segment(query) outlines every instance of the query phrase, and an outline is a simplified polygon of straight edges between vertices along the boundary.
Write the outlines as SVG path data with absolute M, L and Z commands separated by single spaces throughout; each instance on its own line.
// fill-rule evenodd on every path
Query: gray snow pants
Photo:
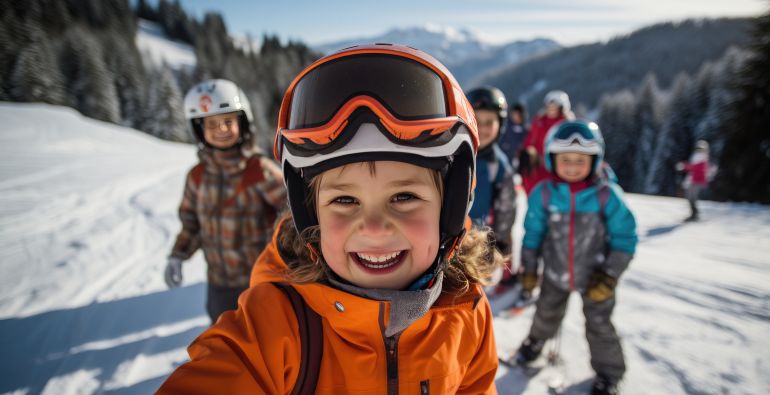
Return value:
M 583 310 L 586 326 L 586 338 L 588 342 L 591 356 L 591 365 L 595 372 L 619 380 L 625 372 L 625 364 L 620 340 L 610 319 L 616 302 L 614 296 L 600 303 L 595 303 L 583 295 Z M 529 336 L 537 339 L 549 339 L 556 335 L 565 314 L 570 292 L 559 289 L 544 278 L 542 283 L 540 295 L 536 305 L 536 310 Z
M 699 214 L 697 206 L 697 202 L 702 186 L 694 184 L 690 184 L 686 191 L 686 197 L 689 203 L 691 210 L 691 218 L 698 218 Z

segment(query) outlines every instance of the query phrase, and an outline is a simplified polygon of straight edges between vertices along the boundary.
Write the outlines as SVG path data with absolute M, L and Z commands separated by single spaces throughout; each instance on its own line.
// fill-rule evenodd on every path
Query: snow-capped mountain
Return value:
M 494 45 L 481 39 L 476 33 L 466 29 L 457 29 L 432 25 L 426 25 L 422 27 L 394 28 L 381 35 L 373 37 L 361 37 L 339 41 L 321 45 L 313 48 L 325 54 L 354 45 L 369 43 L 394 43 L 405 44 L 417 48 L 430 54 L 438 59 L 446 65 L 456 64 L 486 52 L 495 47 Z
M 458 29 L 433 25 L 426 25 L 421 27 L 395 28 L 381 35 L 372 37 L 362 37 L 334 42 L 317 46 L 314 49 L 325 54 L 354 45 L 370 43 L 396 43 L 408 45 L 419 49 L 435 57 L 450 69 L 461 84 L 466 85 L 474 82 L 489 72 L 518 63 L 527 59 L 561 48 L 559 44 L 549 39 L 536 39 L 528 41 L 519 41 L 503 44 L 495 44 L 483 38 L 477 33 L 468 29 Z

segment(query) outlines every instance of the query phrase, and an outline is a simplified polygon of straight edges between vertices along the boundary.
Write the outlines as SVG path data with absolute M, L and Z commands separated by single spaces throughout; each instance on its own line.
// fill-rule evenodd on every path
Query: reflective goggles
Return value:
M 434 146 L 451 140 L 460 123 L 469 127 L 474 149 L 478 146 L 477 128 L 472 110 L 458 84 L 444 66 L 422 52 L 403 46 L 378 44 L 347 49 L 321 59 L 303 71 L 289 86 L 282 102 L 274 148 L 274 156 L 280 160 L 284 146 L 295 155 L 306 156 L 321 152 L 330 152 L 345 144 L 357 128 L 356 117 L 363 113 L 379 122 L 381 132 L 396 144 L 415 146 Z
M 554 126 L 555 129 L 548 145 L 548 151 L 553 153 L 566 152 L 577 152 L 589 154 L 598 154 L 602 152 L 602 147 L 601 136 L 598 127 L 594 124 L 568 123 Z
M 570 152 L 575 152 L 589 154 L 597 154 L 601 153 L 601 145 L 595 140 L 587 140 L 577 133 L 565 139 L 555 139 L 550 143 L 548 151 L 553 153 Z

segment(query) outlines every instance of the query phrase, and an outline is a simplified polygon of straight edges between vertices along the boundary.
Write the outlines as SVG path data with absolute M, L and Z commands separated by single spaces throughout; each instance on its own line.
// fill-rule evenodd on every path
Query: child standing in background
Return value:
M 524 141 L 529 131 L 529 127 L 527 124 L 527 111 L 525 106 L 521 103 L 516 103 L 510 106 L 508 117 L 505 122 L 505 126 L 499 144 L 500 148 L 506 153 L 513 168 L 515 173 L 518 173 L 520 162 L 521 149 Z
M 476 186 L 474 192 L 474 200 L 469 215 L 475 225 L 493 229 L 496 244 L 501 253 L 507 257 L 507 267 L 503 274 L 500 285 L 504 287 L 515 283 L 512 265 L 512 231 L 516 213 L 516 193 L 513 176 L 513 171 L 508 158 L 498 145 L 502 126 L 507 116 L 507 103 L 504 95 L 499 89 L 487 86 L 471 90 L 466 95 L 473 108 L 479 131 L 479 150 L 476 163 Z
M 524 225 L 525 229 L 522 253 L 523 274 L 521 280 L 524 291 L 531 294 L 542 277 L 541 288 L 530 333 L 517 352 L 516 363 L 528 364 L 539 356 L 547 340 L 555 336 L 561 324 L 571 291 L 579 291 L 582 296 L 587 338 L 591 356 L 591 365 L 596 373 L 592 391 L 592 395 L 613 395 L 618 393 L 618 384 L 625 371 L 625 363 L 619 338 L 611 321 L 611 317 L 615 304 L 615 290 L 620 277 L 631 261 L 637 243 L 636 224 L 633 215 L 624 202 L 621 187 L 605 178 L 599 172 L 604 153 L 604 142 L 597 124 L 590 122 L 575 121 L 562 123 L 550 131 L 545 143 L 545 167 L 551 173 L 550 178 L 539 183 L 531 192 Z M 539 275 L 539 265 L 542 258 L 542 276 Z
M 699 140 L 696 144 L 695 149 L 689 161 L 690 162 L 678 162 L 676 168 L 680 171 L 684 171 L 688 173 L 683 183 L 685 191 L 685 195 L 690 205 L 691 215 L 684 221 L 697 221 L 699 218 L 699 212 L 697 206 L 697 202 L 700 192 L 708 186 L 710 176 L 709 153 L 709 144 L 704 140 Z
M 184 105 L 189 127 L 199 143 L 198 155 L 200 162 L 188 173 L 179 210 L 182 227 L 169 256 L 165 272 L 165 281 L 170 289 L 182 284 L 182 264 L 201 247 L 207 263 L 207 294 L 206 309 L 213 324 L 223 311 L 236 309 L 238 296 L 249 286 L 250 273 L 256 259 L 270 241 L 275 219 L 286 204 L 286 195 L 280 171 L 274 163 L 253 149 L 253 118 L 248 99 L 242 90 L 230 81 L 219 79 L 202 82 L 191 89 L 186 96 Z

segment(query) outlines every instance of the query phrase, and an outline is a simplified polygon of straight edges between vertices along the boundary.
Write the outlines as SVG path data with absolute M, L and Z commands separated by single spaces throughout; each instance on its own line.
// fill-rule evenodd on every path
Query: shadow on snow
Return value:
M 27 317 L 0 320 L 0 348 L 4 356 L 0 359 L 0 393 L 27 388 L 29 393 L 41 393 L 50 379 L 83 370 L 99 370 L 96 378 L 102 386 L 112 378 L 119 365 L 140 355 L 149 356 L 185 347 L 207 327 L 195 326 L 167 336 L 151 334 L 131 339 L 130 335 L 186 320 L 204 316 L 205 283 L 199 283 L 170 291 L 159 292 L 123 299 L 92 304 L 80 307 L 47 312 Z M 127 388 L 118 389 L 116 393 L 151 393 L 158 387 L 168 372 L 158 372 L 158 377 L 143 381 Z M 77 351 L 77 347 L 93 342 L 103 341 L 107 344 L 124 336 L 129 336 L 111 346 L 93 347 Z

